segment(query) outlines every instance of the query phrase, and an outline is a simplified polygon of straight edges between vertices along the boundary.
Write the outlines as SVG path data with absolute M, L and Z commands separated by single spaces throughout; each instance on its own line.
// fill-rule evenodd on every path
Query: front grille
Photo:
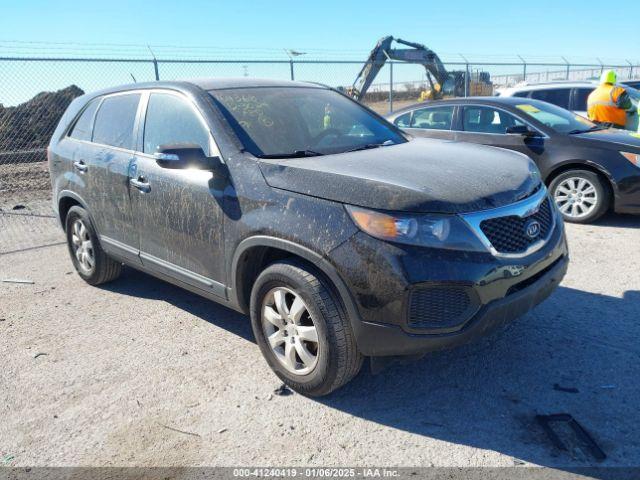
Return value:
M 501 217 L 484 220 L 480 223 L 481 230 L 496 250 L 501 253 L 521 253 L 527 250 L 528 247 L 540 240 L 547 238 L 553 225 L 553 215 L 550 200 L 546 197 L 537 212 L 526 217 L 512 216 Z M 534 238 L 529 237 L 526 233 L 526 229 L 531 220 L 536 220 L 540 225 L 540 233 Z
M 435 329 L 452 327 L 462 323 L 470 318 L 477 308 L 476 303 L 472 300 L 469 287 L 457 286 L 434 286 L 430 287 L 419 287 L 411 291 L 409 298 L 408 325 L 413 328 L 428 328 Z

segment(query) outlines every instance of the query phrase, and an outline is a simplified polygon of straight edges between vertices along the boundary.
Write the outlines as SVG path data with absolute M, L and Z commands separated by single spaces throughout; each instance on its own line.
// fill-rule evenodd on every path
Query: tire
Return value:
M 586 170 L 575 169 L 564 172 L 554 178 L 550 185 L 549 190 L 565 221 L 576 223 L 592 223 L 606 213 L 609 208 L 611 200 L 610 188 L 597 173 Z
M 250 309 L 253 332 L 263 355 L 271 368 L 284 383 L 299 393 L 310 396 L 326 395 L 347 383 L 359 372 L 363 362 L 363 357 L 358 350 L 349 320 L 341 304 L 335 297 L 327 283 L 311 269 L 300 262 L 291 260 L 273 263 L 260 273 L 252 288 Z M 284 299 L 285 316 L 279 314 L 278 298 Z M 308 340 L 315 336 L 309 333 L 311 328 L 315 328 L 316 343 Z M 267 335 L 277 340 L 276 346 L 272 347 Z M 301 309 L 299 299 L 306 310 L 295 320 Z M 284 317 L 288 322 L 280 321 Z M 293 356 L 287 354 L 293 351 Z
M 97 235 L 86 210 L 78 206 L 73 206 L 68 211 L 65 222 L 65 228 L 69 252 L 76 271 L 83 280 L 92 285 L 99 285 L 116 279 L 121 274 L 122 264 L 110 258 L 101 248 Z

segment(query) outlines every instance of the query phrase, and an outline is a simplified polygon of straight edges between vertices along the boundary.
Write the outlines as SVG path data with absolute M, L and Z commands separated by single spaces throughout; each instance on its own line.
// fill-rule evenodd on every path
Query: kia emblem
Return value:
M 536 220 L 532 219 L 526 223 L 524 227 L 525 233 L 530 239 L 534 239 L 538 237 L 539 236 L 541 231 L 541 227 L 540 223 Z

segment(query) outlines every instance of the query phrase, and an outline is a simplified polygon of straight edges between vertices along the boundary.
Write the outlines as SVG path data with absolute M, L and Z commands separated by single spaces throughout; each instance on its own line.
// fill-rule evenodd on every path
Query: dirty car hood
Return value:
M 486 146 L 429 139 L 414 139 L 403 144 L 341 154 L 291 159 L 278 159 L 260 160 L 260 167 L 268 184 L 273 187 L 329 200 L 376 209 L 413 212 L 460 213 L 489 209 L 512 203 L 529 195 L 539 186 L 540 178 L 532 162 L 523 154 Z

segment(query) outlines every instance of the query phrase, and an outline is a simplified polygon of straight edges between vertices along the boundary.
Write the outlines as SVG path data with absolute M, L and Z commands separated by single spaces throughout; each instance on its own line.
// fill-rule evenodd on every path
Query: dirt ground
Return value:
M 585 448 L 573 443 L 569 451 L 556 450 L 535 420 L 537 414 L 569 413 L 584 426 L 608 456 L 601 466 L 640 466 L 640 343 L 640 282 L 640 217 L 609 216 L 595 226 L 567 226 L 572 258 L 567 278 L 553 296 L 529 314 L 481 341 L 455 350 L 429 355 L 416 363 L 394 366 L 374 376 L 365 368 L 354 381 L 325 399 L 311 399 L 295 394 L 281 397 L 273 392 L 280 384 L 260 355 L 246 317 L 129 268 L 118 281 L 97 288 L 86 285 L 74 272 L 61 233 L 53 219 L 0 212 L 0 240 L 6 253 L 0 255 L 0 279 L 30 280 L 34 283 L 0 283 L 0 465 L 17 466 L 318 466 L 337 465 L 381 466 L 486 466 L 543 465 L 563 470 L 597 463 Z M 28 228 L 40 228 L 39 242 L 23 248 L 17 240 Z

